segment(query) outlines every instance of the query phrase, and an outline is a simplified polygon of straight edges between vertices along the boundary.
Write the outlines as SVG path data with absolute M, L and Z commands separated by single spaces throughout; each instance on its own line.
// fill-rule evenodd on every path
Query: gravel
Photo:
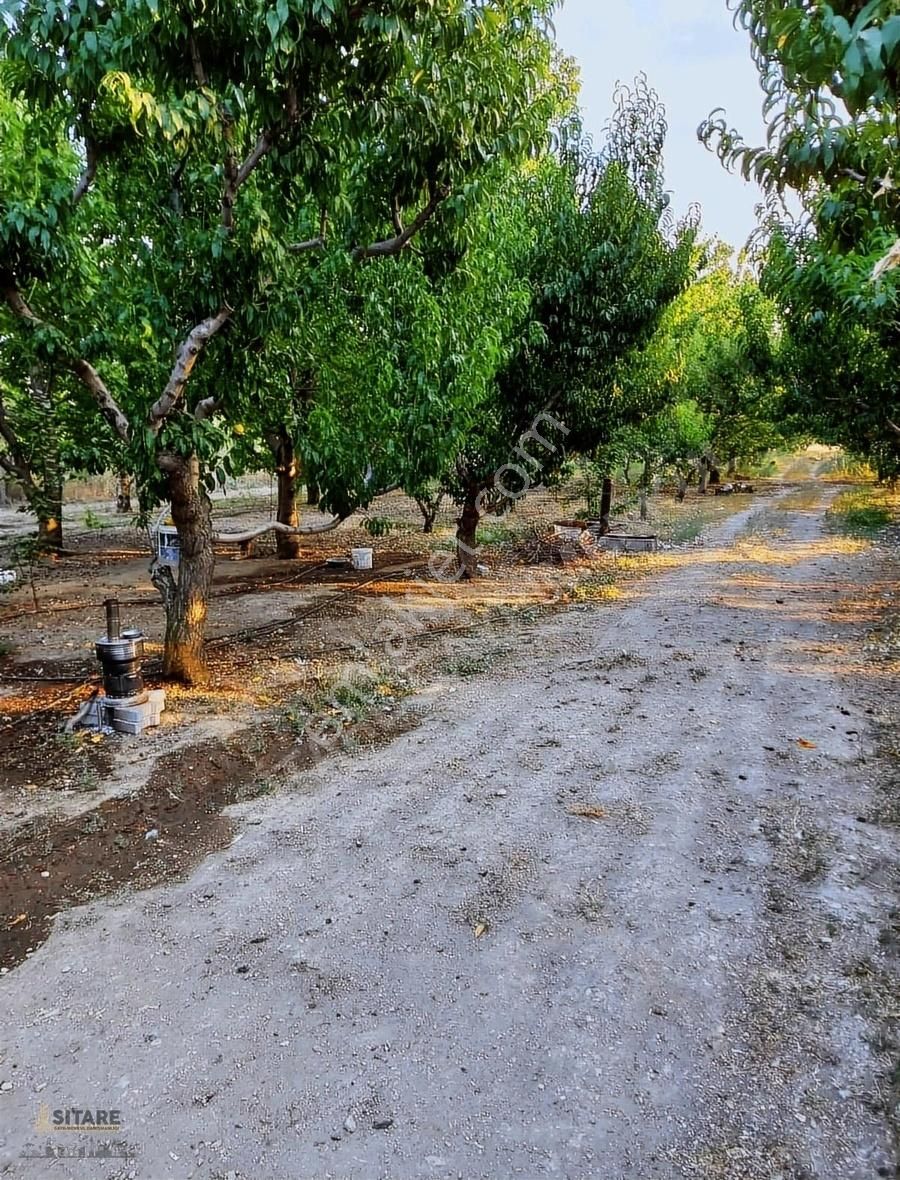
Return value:
M 0 1083 L 0 1174 L 45 1180 L 46 1163 L 21 1157 L 46 1141 L 33 1128 L 39 1102 L 120 1109 L 132 1157 L 77 1176 L 233 1180 L 246 1176 L 355 1180 L 536 1179 L 870 1180 L 896 1166 L 884 1079 L 895 1055 L 883 1023 L 898 982 L 886 931 L 896 903 L 897 829 L 857 821 L 880 807 L 876 717 L 895 704 L 893 680 L 863 675 L 867 619 L 832 609 L 872 577 L 868 552 L 847 553 L 822 532 L 821 513 L 776 511 L 762 520 L 749 508 L 665 574 L 639 583 L 631 600 L 544 618 L 488 676 L 437 686 L 413 704 L 424 719 L 388 747 L 326 759 L 279 792 L 233 809 L 243 826 L 241 843 L 206 859 L 186 882 L 102 901 L 59 917 L 50 940 L 0 982 L 3 1030 L 0 1066 L 16 1083 Z M 736 543 L 750 517 L 766 556 Z

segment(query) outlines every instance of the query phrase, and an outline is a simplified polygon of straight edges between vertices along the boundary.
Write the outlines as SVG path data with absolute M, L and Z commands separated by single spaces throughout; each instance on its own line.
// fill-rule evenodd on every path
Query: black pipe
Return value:
M 107 633 L 107 639 L 111 641 L 118 639 L 120 636 L 120 619 L 119 602 L 117 598 L 109 598 L 105 600 Z

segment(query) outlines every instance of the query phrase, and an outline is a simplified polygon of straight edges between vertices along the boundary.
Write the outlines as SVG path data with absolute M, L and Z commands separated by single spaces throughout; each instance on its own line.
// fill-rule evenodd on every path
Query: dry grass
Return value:
M 596 804 L 576 804 L 567 808 L 567 813 L 574 817 L 596 820 L 607 818 L 608 813 L 602 805 Z

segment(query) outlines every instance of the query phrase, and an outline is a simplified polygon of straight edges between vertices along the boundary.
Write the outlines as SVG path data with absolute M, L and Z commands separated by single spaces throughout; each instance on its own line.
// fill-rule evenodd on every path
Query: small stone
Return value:
M 384 1119 L 377 1119 L 373 1121 L 373 1129 L 378 1130 L 387 1130 L 392 1126 L 394 1121 L 393 1118 L 386 1118 Z
M 50 874 L 49 871 L 44 871 L 40 872 L 40 876 L 43 878 L 49 878 Z
M 145 840 L 155 840 L 159 837 L 159 833 L 158 829 L 154 828 L 149 830 L 145 834 Z
M 506 789 L 499 789 L 494 792 L 495 797 L 501 798 L 506 797 L 508 793 Z
M 0 1091 L 5 1092 L 11 1091 L 13 1088 L 13 1082 L 6 1080 L 0 1083 Z
M 352 1114 L 349 1113 L 343 1124 L 345 1131 L 351 1134 L 355 1132 L 357 1128 L 356 1120 Z

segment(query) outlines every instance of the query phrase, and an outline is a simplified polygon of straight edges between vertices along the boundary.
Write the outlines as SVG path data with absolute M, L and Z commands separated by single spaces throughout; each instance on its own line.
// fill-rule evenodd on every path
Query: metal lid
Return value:
M 102 659 L 101 652 L 115 659 L 123 660 L 136 659 L 141 653 L 142 639 L 137 640 L 123 637 L 111 640 L 105 637 L 96 640 L 96 646 L 98 657 Z

